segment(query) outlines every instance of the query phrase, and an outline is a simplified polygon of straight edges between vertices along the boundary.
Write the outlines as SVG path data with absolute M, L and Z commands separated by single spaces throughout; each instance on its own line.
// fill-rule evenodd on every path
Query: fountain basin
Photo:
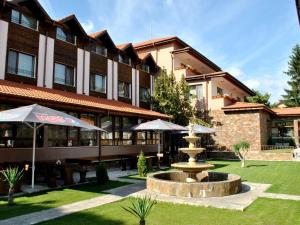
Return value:
M 147 190 L 156 193 L 163 194 L 180 197 L 193 197 L 198 198 L 215 197 L 219 197 L 231 195 L 241 192 L 241 180 L 240 176 L 234 174 L 230 174 L 217 172 L 204 172 L 196 174 L 197 181 L 192 183 L 186 182 L 188 175 L 187 173 L 176 171 L 170 172 L 164 172 L 152 174 L 147 177 Z

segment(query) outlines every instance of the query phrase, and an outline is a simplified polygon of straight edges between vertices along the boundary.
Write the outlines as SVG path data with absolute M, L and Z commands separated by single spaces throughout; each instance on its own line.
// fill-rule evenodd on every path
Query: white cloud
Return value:
M 90 20 L 85 21 L 87 22 L 81 22 L 81 24 L 84 29 L 87 33 L 91 33 L 93 32 L 95 28 L 94 23 Z
M 260 81 L 259 81 L 255 79 L 249 79 L 244 82 L 249 88 L 254 89 L 258 89 L 260 85 Z
M 232 75 L 236 77 L 240 77 L 244 75 L 245 75 L 244 71 L 238 67 L 234 66 L 232 66 L 224 70 L 226 71 Z

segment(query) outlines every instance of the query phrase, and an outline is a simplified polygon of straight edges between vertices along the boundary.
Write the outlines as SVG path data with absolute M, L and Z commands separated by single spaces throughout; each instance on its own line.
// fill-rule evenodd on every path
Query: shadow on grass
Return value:
M 261 164 L 257 165 L 256 164 L 254 165 L 246 165 L 245 168 L 254 167 L 264 167 L 269 165 L 265 165 Z
M 83 225 L 125 225 L 124 221 L 120 220 L 117 215 L 113 218 L 108 218 L 107 216 L 103 215 L 99 215 L 101 211 L 100 210 L 99 208 L 95 208 L 98 210 L 92 209 L 92 212 L 89 210 L 79 212 L 69 215 L 55 219 L 39 223 L 37 224 L 40 225 L 63 225 L 70 224 Z
M 18 197 L 15 197 L 15 204 L 9 207 L 6 200 L 0 200 L 0 221 L 6 219 L 17 216 L 49 209 L 61 206 L 66 204 L 70 204 L 76 202 L 99 196 L 97 194 L 101 195 L 107 193 L 104 191 L 111 189 L 129 184 L 131 184 L 126 182 L 113 181 L 109 181 L 108 183 L 103 185 L 99 185 L 96 183 L 90 183 L 72 187 L 66 188 L 55 189 L 53 190 L 30 194 Z M 71 199 L 76 195 L 85 196 L 85 192 L 87 193 L 86 198 Z M 96 194 L 90 194 L 94 192 Z

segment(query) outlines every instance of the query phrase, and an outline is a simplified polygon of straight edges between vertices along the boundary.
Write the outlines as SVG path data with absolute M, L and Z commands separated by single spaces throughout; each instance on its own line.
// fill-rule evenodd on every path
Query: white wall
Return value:
M 44 79 L 45 65 L 45 61 L 46 43 L 46 36 L 45 36 L 41 34 L 39 36 L 39 44 L 38 61 L 37 78 L 37 86 L 42 87 L 44 86 Z
M 140 91 L 139 84 L 139 70 L 136 70 L 136 106 L 139 107 L 139 89 Z
M 132 76 L 131 74 L 132 78 L 132 86 L 131 84 L 132 88 L 132 95 L 131 93 L 132 101 L 132 105 L 136 105 L 136 90 L 137 86 L 136 81 L 136 71 L 133 67 L 132 70 Z
M 78 48 L 77 51 L 77 70 L 76 74 L 77 78 L 76 81 L 77 79 L 77 92 L 78 94 L 82 94 L 83 92 L 83 64 L 84 58 L 83 60 L 84 55 L 83 57 L 84 51 L 82 49 Z
M 86 51 L 85 52 L 85 60 L 84 64 L 85 62 L 84 81 L 84 89 L 83 91 L 85 95 L 89 95 L 90 81 L 89 83 L 90 79 L 90 52 Z
M 114 100 L 118 100 L 118 62 L 113 62 L 113 98 Z
M 5 77 L 6 60 L 7 46 L 8 28 L 8 23 L 2 20 L 0 20 L 0 79 L 4 79 Z
M 107 84 L 107 99 L 113 99 L 113 87 L 112 89 L 113 85 L 113 64 L 112 60 L 108 59 L 107 62 L 108 63 L 107 66 L 107 82 L 106 80 Z
M 52 88 L 53 86 L 53 75 L 54 57 L 54 39 L 49 37 L 47 39 L 47 46 L 46 61 L 46 65 L 45 84 L 47 88 Z

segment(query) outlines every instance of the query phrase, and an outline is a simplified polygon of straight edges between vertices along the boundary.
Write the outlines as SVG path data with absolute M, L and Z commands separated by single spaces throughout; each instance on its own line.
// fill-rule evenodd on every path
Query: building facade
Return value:
M 168 73 L 173 73 L 178 81 L 183 76 L 191 88 L 191 98 L 193 106 L 197 110 L 207 112 L 208 116 L 203 118 L 214 126 L 216 132 L 212 137 L 210 144 L 214 146 L 213 149 L 228 150 L 232 150 L 232 146 L 236 143 L 242 140 L 250 141 L 252 150 L 257 151 L 283 146 L 292 146 L 299 145 L 299 131 L 298 120 L 300 117 L 300 112 L 298 108 L 285 108 L 271 109 L 261 104 L 245 103 L 245 97 L 254 95 L 253 91 L 229 73 L 221 70 L 221 68 L 176 36 L 171 37 L 160 38 L 149 40 L 134 44 L 134 47 L 140 56 L 151 54 L 158 65 Z
M 77 128 L 53 126 L 49 125 L 39 129 L 37 137 L 37 161 L 48 161 L 80 159 L 109 159 L 125 157 L 129 155 L 135 155 L 142 150 L 147 153 L 156 152 L 158 136 L 153 132 L 133 132 L 131 128 L 141 122 L 158 118 L 169 119 L 169 116 L 151 111 L 148 99 L 152 91 L 153 77 L 158 73 L 159 68 L 152 57 L 140 58 L 131 44 L 116 46 L 106 30 L 91 34 L 87 34 L 78 21 L 75 15 L 71 15 L 59 20 L 53 20 L 42 7 L 37 0 L 24 0 L 20 1 L 0 1 L 0 20 L 0 110 L 4 110 L 30 104 L 36 103 L 66 112 L 87 122 L 106 129 L 108 133 L 100 133 L 96 131 L 86 132 Z M 0 124 L 0 163 L 8 162 L 31 161 L 32 131 L 22 124 Z

